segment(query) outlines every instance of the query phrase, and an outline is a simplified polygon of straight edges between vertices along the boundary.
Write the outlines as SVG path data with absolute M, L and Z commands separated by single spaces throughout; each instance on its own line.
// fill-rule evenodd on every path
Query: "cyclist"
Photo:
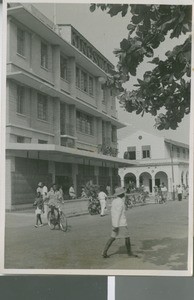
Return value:
M 51 212 L 54 216 L 55 215 L 55 211 L 57 211 L 58 215 L 57 214 L 57 218 L 59 218 L 60 205 L 62 202 L 63 201 L 61 193 L 59 190 L 58 186 L 54 183 L 52 186 L 52 187 L 48 193 L 47 196 L 48 200 L 49 199 L 48 203 L 48 206 L 52 207 L 51 208 Z

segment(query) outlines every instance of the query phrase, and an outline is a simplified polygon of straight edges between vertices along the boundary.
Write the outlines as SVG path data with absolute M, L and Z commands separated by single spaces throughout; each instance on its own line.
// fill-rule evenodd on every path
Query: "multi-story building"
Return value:
M 127 186 L 131 180 L 137 187 L 143 184 L 146 190 L 151 193 L 155 191 L 152 187 L 161 185 L 163 182 L 167 187 L 169 192 L 175 191 L 177 185 L 181 184 L 182 185 L 188 186 L 189 182 L 189 146 L 186 144 L 150 134 L 143 131 L 138 131 L 119 142 L 119 155 L 127 160 L 133 161 L 136 165 L 129 167 L 120 169 L 119 174 L 123 185 Z
M 71 25 L 55 25 L 34 7 L 29 4 L 11 4 L 7 12 L 8 16 L 7 31 L 7 86 L 6 147 L 6 208 L 11 209 L 17 205 L 22 204 L 32 203 L 38 181 L 44 181 L 49 187 L 53 181 L 61 185 L 67 198 L 69 186 L 73 183 L 78 196 L 82 187 L 88 180 L 104 186 L 108 184 L 113 188 L 118 184 L 118 168 L 132 163 L 117 157 L 117 129 L 125 126 L 117 118 L 115 96 L 105 84 L 109 70 L 114 66 Z

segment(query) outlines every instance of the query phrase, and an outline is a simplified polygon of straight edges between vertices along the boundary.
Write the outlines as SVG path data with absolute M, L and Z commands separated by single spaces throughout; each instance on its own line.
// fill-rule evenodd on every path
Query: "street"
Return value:
M 106 259 L 102 258 L 101 254 L 105 244 L 110 236 L 111 228 L 111 221 L 110 214 L 105 217 L 86 215 L 68 218 L 68 231 L 65 233 L 57 229 L 51 231 L 48 225 L 38 228 L 34 228 L 35 218 L 34 212 L 12 212 L 6 214 L 5 243 L 5 269 L 108 269 L 151 270 L 183 270 L 187 269 L 187 257 L 188 243 L 187 239 L 188 231 L 188 200 L 181 201 L 183 202 L 171 201 L 165 204 L 152 204 L 131 208 L 126 212 L 133 251 L 140 257 L 136 258 L 129 258 L 127 255 L 124 240 L 116 240 L 109 250 L 110 258 Z

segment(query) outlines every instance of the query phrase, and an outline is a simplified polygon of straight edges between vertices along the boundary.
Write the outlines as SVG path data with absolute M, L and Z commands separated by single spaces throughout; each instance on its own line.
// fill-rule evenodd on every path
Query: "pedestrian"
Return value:
M 109 184 L 107 184 L 106 189 L 107 195 L 110 196 L 111 194 L 111 188 Z
M 83 188 L 82 186 L 81 197 L 83 199 L 87 198 L 87 194 L 86 194 L 84 186 Z
M 105 194 L 102 187 L 100 187 L 100 192 L 98 194 L 98 199 L 100 203 L 101 209 L 101 213 L 100 215 L 101 217 L 105 216 L 106 203 L 107 197 L 106 192 Z
M 180 184 L 179 184 L 177 188 L 178 200 L 178 201 L 182 201 L 182 196 L 183 190 Z
M 155 204 L 158 204 L 159 202 L 159 191 L 158 186 L 154 186 L 154 194 L 155 200 Z
M 48 189 L 46 185 L 44 184 L 46 183 L 42 183 L 42 190 L 43 204 L 44 202 L 43 209 L 43 213 L 46 212 L 47 214 L 47 206 L 46 201 L 47 197 L 46 199 L 48 193 Z
M 61 192 L 59 190 L 58 186 L 54 183 L 52 186 L 52 187 L 48 193 L 47 198 L 49 201 L 48 200 L 48 205 L 51 206 L 51 210 L 52 214 L 55 214 L 56 209 L 54 208 L 58 208 L 63 201 L 61 194 Z M 56 217 L 59 217 L 59 212 L 57 211 L 58 212 L 58 216 Z
M 63 200 L 64 199 L 63 194 L 63 190 L 61 185 L 59 188 L 59 191 L 61 195 L 61 199 Z
M 120 238 L 124 238 L 128 256 L 133 257 L 137 257 L 137 255 L 133 254 L 131 247 L 131 244 L 128 229 L 126 217 L 125 212 L 125 189 L 120 187 L 118 187 L 115 191 L 114 197 L 115 197 L 112 202 L 111 212 L 112 228 L 111 236 L 109 240 L 108 240 L 106 244 L 103 252 L 102 255 L 104 258 L 108 258 L 107 252 L 110 247 L 115 240 L 116 239 Z
M 37 190 L 37 194 L 36 199 L 33 205 L 34 206 L 36 207 L 35 213 L 36 217 L 36 222 L 35 226 L 37 229 L 39 225 L 40 227 L 43 226 L 42 220 L 41 217 L 42 212 L 43 214 L 43 209 L 44 205 L 43 202 L 42 187 L 42 183 L 39 183 L 38 186 Z M 40 225 L 39 224 L 40 222 Z
M 74 189 L 74 185 L 72 184 L 69 189 L 69 195 L 71 199 L 75 199 L 76 197 L 75 190 Z
M 41 182 L 39 182 L 38 185 L 36 192 L 37 194 L 37 198 L 39 195 L 43 195 L 43 183 Z
M 166 203 L 167 197 L 167 188 L 163 182 L 161 188 L 162 198 L 162 202 L 165 203 Z

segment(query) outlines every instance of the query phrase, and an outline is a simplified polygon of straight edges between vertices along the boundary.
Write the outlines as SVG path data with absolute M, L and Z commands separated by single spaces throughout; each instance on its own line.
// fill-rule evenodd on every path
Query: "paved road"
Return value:
M 35 217 L 32 213 L 24 213 L 15 212 L 6 214 L 5 247 L 5 268 L 20 269 L 97 269 L 162 270 L 185 270 L 187 267 L 187 244 L 188 222 L 187 218 L 188 208 L 188 203 L 186 200 L 181 202 L 175 201 L 171 201 L 166 204 L 158 205 L 152 204 L 133 208 L 127 211 L 127 216 L 133 248 L 140 258 L 128 258 L 124 244 L 124 240 L 116 240 L 109 250 L 111 257 L 107 259 L 102 259 L 101 254 L 102 250 L 110 234 L 111 225 L 110 214 L 105 217 L 85 215 L 68 219 L 69 226 L 68 232 L 64 233 L 57 229 L 51 231 L 47 225 L 37 229 L 33 226 Z

